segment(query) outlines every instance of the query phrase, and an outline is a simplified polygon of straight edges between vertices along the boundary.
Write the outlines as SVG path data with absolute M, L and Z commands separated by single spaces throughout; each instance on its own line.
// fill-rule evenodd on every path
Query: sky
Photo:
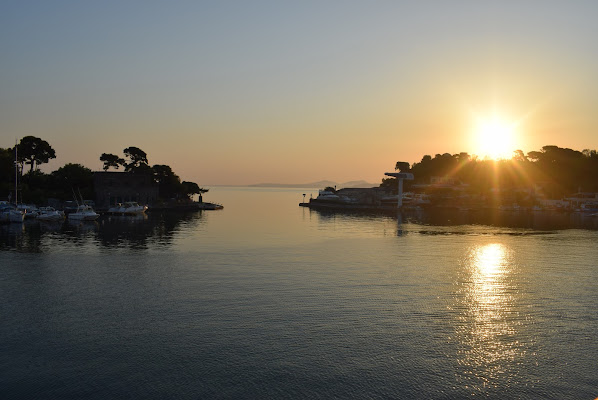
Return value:
M 549 144 L 581 150 L 598 148 L 598 2 L 594 1 L 339 1 L 15 1 L 0 1 L 0 147 L 12 147 L 22 136 L 33 135 L 50 142 L 58 157 L 41 168 L 47 173 L 67 163 L 78 163 L 94 170 L 101 170 L 101 153 L 122 154 L 123 149 L 133 145 L 146 151 L 150 165 L 167 164 L 184 180 L 197 182 L 200 186 L 272 182 L 301 183 L 326 179 L 339 182 L 361 180 L 377 183 L 398 161 L 417 162 L 426 154 L 467 152 L 482 157 L 497 157 L 491 150 L 503 146 L 504 155 L 518 149 L 528 152 Z

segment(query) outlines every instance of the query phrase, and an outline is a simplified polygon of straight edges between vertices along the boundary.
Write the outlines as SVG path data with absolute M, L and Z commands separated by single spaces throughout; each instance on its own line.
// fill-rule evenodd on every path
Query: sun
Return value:
M 517 124 L 509 121 L 497 115 L 483 118 L 477 118 L 476 125 L 474 131 L 476 146 L 476 152 L 481 156 L 496 159 L 507 158 L 511 158 L 512 154 L 515 149 L 516 130 Z

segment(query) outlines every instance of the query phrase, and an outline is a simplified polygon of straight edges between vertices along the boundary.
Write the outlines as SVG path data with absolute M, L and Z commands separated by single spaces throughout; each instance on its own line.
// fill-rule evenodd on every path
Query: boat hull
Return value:
M 68 214 L 68 220 L 87 221 L 91 221 L 96 220 L 99 216 L 90 206 L 84 205 L 79 207 L 77 211 L 72 213 Z
M 21 212 L 13 210 L 8 210 L 10 211 L 5 211 L 0 214 L 0 221 L 4 222 L 15 223 L 21 223 L 24 221 L 25 215 Z
M 93 221 L 99 218 L 99 214 L 84 214 L 72 213 L 67 217 L 71 220 L 88 221 Z
M 57 213 L 58 214 L 46 214 L 38 215 L 36 219 L 42 221 L 61 221 L 65 219 L 65 216 Z

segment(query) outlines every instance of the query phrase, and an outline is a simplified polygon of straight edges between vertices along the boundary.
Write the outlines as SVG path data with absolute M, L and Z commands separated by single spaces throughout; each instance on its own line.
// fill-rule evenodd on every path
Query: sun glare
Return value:
M 489 118 L 478 118 L 474 134 L 477 140 L 476 151 L 480 157 L 487 157 L 495 159 L 506 158 L 511 158 L 512 154 L 515 149 L 515 136 L 516 124 L 507 121 L 497 116 L 493 116 Z

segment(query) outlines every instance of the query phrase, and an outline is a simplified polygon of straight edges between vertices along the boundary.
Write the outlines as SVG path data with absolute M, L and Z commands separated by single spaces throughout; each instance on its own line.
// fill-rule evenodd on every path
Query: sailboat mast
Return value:
M 15 140 L 15 205 L 18 205 L 18 155 L 17 142 L 15 138 Z

